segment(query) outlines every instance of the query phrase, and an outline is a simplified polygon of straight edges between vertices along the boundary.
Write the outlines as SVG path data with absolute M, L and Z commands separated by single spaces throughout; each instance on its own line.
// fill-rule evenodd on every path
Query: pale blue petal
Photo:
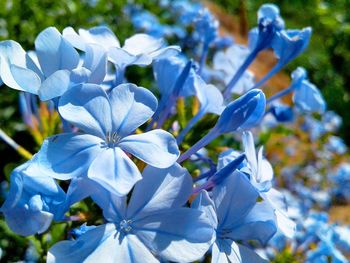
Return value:
M 177 209 L 165 210 L 161 212 L 151 214 L 143 219 L 133 222 L 133 226 L 137 232 L 136 234 L 144 244 L 154 251 L 164 259 L 177 262 L 189 262 L 199 260 L 207 251 L 209 249 L 214 231 L 208 219 L 205 214 L 198 210 L 189 208 L 179 208 Z
M 271 237 L 276 233 L 277 229 L 277 224 L 275 215 L 274 211 L 270 205 L 265 202 L 260 202 L 255 205 L 249 213 L 249 214 L 237 222 L 236 221 L 237 227 L 234 226 L 231 232 L 227 233 L 227 237 L 234 240 L 259 240 L 262 245 L 266 244 Z
M 321 93 L 317 87 L 313 84 L 306 80 L 304 80 L 301 85 L 300 87 L 296 88 L 293 98 L 294 103 L 303 110 L 309 112 L 316 112 L 321 114 L 325 112 L 326 108 L 326 103 Z
M 110 48 L 108 51 L 108 58 L 113 64 L 117 65 L 117 71 L 118 69 L 118 68 L 123 69 L 129 65 L 133 64 L 133 62 L 137 60 L 137 57 L 133 55 L 121 48 L 115 47 L 114 48 Z
M 215 259 L 221 258 L 223 259 L 225 258 L 223 254 L 225 254 L 227 258 L 226 262 L 243 263 L 267 263 L 267 261 L 263 259 L 252 250 L 242 245 L 236 243 L 231 240 L 225 239 L 217 242 L 218 249 L 219 251 L 215 250 Z M 214 262 L 221 263 L 221 261 L 211 261 Z M 219 252 L 219 256 L 217 255 Z
M 148 54 L 157 50 L 163 46 L 164 42 L 162 39 L 158 39 L 153 37 L 149 35 L 140 33 L 141 34 L 136 34 L 127 39 L 126 39 L 124 44 L 123 49 L 133 55 L 138 56 L 136 55 Z M 139 44 L 142 43 L 142 45 Z
M 69 89 L 60 99 L 58 109 L 63 118 L 73 124 L 87 133 L 98 136 L 103 139 L 105 139 L 106 135 L 112 131 L 111 108 L 107 94 L 100 86 L 93 84 L 80 84 L 82 85 L 75 86 Z
M 89 82 L 90 77 L 91 75 L 91 71 L 83 67 L 79 67 L 71 71 L 70 76 L 70 86 L 74 86 L 80 84 Z
M 94 181 L 93 180 L 94 184 L 95 190 L 91 197 L 96 204 L 102 209 L 104 218 L 109 222 L 119 222 L 123 220 L 126 216 L 126 206 L 127 196 L 122 196 L 122 197 L 114 195 L 109 191 L 104 188 Z
M 45 76 L 48 77 L 56 71 L 62 69 L 72 70 L 78 65 L 79 61 L 79 56 L 78 52 L 74 49 L 72 45 L 65 40 L 57 29 L 53 27 L 49 27 L 43 31 L 39 34 L 35 41 L 35 45 L 36 51 L 40 65 Z
M 59 242 L 49 249 L 47 257 L 47 262 L 49 263 L 53 262 L 58 263 L 71 263 L 90 262 L 92 263 L 101 260 L 101 256 L 103 258 L 103 262 L 116 262 L 118 258 L 123 250 L 123 242 L 121 245 L 116 235 L 117 232 L 115 228 L 114 224 L 105 224 L 107 225 L 102 225 L 86 232 L 76 240 Z M 101 254 L 101 252 L 106 252 L 108 249 L 108 254 Z
M 175 163 L 174 165 L 166 169 L 161 169 L 150 166 L 146 167 L 143 173 L 143 178 L 135 187 L 128 206 L 127 217 L 136 219 L 161 210 L 182 206 L 186 203 L 192 191 L 192 178 L 186 169 Z
M 39 76 L 33 71 L 29 69 L 17 66 L 13 64 L 11 65 L 10 66 L 10 70 L 15 81 L 23 91 L 38 95 L 38 91 L 41 84 L 41 80 Z
M 85 43 L 102 45 L 100 46 L 104 47 L 107 50 L 112 47 L 120 47 L 120 45 L 119 41 L 113 32 L 108 27 L 104 26 L 99 26 L 91 28 L 89 30 L 81 29 L 79 29 L 79 35 L 84 39 Z
M 160 129 L 156 129 L 142 134 L 129 135 L 121 140 L 118 145 L 122 149 L 148 164 L 160 168 L 166 168 L 175 163 L 178 158 L 180 154 L 175 138 L 169 133 Z
M 91 71 L 91 74 L 89 78 L 89 82 L 91 83 L 100 84 L 104 80 L 107 70 L 107 52 L 102 48 L 98 45 L 91 44 L 86 47 L 86 51 L 83 66 Z
M 214 203 L 209 196 L 208 192 L 206 190 L 202 190 L 196 197 L 193 201 L 191 205 L 192 208 L 201 210 L 205 213 L 214 229 L 217 229 L 218 224 L 218 220 L 217 218 L 215 205 Z
M 97 182 L 102 186 L 112 193 L 116 195 L 121 196 L 127 195 L 136 182 L 142 178 L 140 173 L 137 167 L 125 153 L 118 147 L 103 149 L 91 164 L 88 171 L 88 177 L 93 180 Z
M 67 27 L 62 31 L 62 35 L 64 39 L 65 39 L 72 45 L 76 48 L 80 50 L 85 51 L 87 42 L 71 27 Z
M 200 81 L 200 83 L 201 83 L 197 89 L 197 96 L 201 104 L 201 108 L 206 112 L 215 114 L 220 115 L 224 109 L 224 100 L 222 95 L 219 89 L 218 89 L 213 85 L 206 85 L 204 81 Z
M 166 99 L 172 92 L 175 86 L 176 81 L 178 77 L 182 71 L 184 67 L 184 63 L 183 60 L 182 60 L 177 57 L 172 57 L 168 59 L 163 59 L 156 61 L 153 65 L 153 70 L 154 76 L 156 80 L 158 89 L 159 89 L 162 96 L 163 98 L 163 95 Z
M 220 224 L 220 228 L 227 228 L 229 229 L 248 214 L 255 204 L 258 197 L 258 193 L 255 189 L 251 184 L 245 174 L 239 172 L 235 172 L 224 181 L 220 184 L 214 187 L 213 192 L 213 200 L 216 206 L 219 224 Z
M 5 220 L 10 229 L 18 235 L 27 236 L 36 234 L 40 234 L 46 231 L 50 226 L 53 219 L 53 214 L 49 212 L 43 211 L 31 211 L 28 207 L 24 205 L 25 206 L 17 207 L 17 206 L 9 210 L 4 213 Z
M 37 155 L 39 168 L 46 175 L 57 179 L 64 180 L 70 179 L 81 175 L 85 173 L 89 167 L 90 164 L 102 150 L 100 146 L 102 142 L 99 138 L 94 136 L 70 133 L 55 135 L 46 139 L 43 143 L 40 150 Z M 38 168 L 29 166 L 28 170 Z
M 36 94 L 38 89 L 38 80 L 40 80 L 40 71 L 35 65 L 31 58 L 27 55 L 23 48 L 17 42 L 10 40 L 0 42 L 0 75 L 3 82 L 8 86 L 14 89 L 31 92 L 31 93 Z M 33 83 L 33 87 L 29 86 L 25 80 L 28 80 Z M 22 79 L 20 72 L 25 72 L 25 79 Z M 34 72 L 30 72 L 31 69 Z
M 68 89 L 70 84 L 70 72 L 67 70 L 58 70 L 51 75 L 46 79 L 45 80 L 40 87 L 38 94 L 40 98 L 42 101 L 46 101 L 63 95 Z
M 117 132 L 119 136 L 123 137 L 132 133 L 141 125 L 147 121 L 154 113 L 157 107 L 157 100 L 155 96 L 148 90 L 144 88 L 129 83 L 119 85 L 113 89 L 110 93 L 110 102 L 112 111 L 113 121 L 113 131 Z

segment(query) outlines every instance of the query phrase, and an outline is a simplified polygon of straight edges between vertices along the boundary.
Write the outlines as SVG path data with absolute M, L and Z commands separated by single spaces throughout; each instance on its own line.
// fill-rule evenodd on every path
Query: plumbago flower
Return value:
M 54 178 L 64 180 L 85 176 L 97 182 L 110 191 L 117 195 L 126 195 L 137 181 L 141 179 L 141 175 L 138 169 L 125 152 L 133 155 L 145 162 L 155 167 L 164 168 L 171 166 L 179 156 L 179 151 L 174 136 L 162 130 L 153 130 L 147 133 L 131 135 L 136 129 L 150 118 L 157 107 L 157 100 L 151 92 L 144 88 L 131 84 L 122 84 L 116 87 L 108 94 L 99 85 L 89 84 L 81 84 L 67 91 L 60 99 L 58 109 L 62 117 L 86 133 L 64 133 L 53 136 L 45 140 L 38 154 L 37 162 L 44 173 Z
M 257 199 L 259 195 L 255 188 L 251 185 L 247 177 L 243 173 L 236 171 L 227 176 L 220 184 L 216 185 L 210 193 L 204 190 L 198 195 L 192 204 L 193 209 L 194 207 L 206 212 L 215 231 L 212 248 L 212 262 L 266 262 L 255 253 L 255 252 L 235 241 L 242 241 L 257 240 L 264 244 L 273 236 L 277 229 L 273 210 L 264 202 L 257 203 Z
M 278 226 L 285 236 L 292 238 L 295 233 L 295 223 L 287 217 L 287 205 L 283 194 L 272 187 L 273 183 L 273 169 L 271 165 L 263 156 L 263 150 L 262 146 L 256 154 L 253 136 L 250 131 L 244 131 L 242 138 L 247 162 L 242 165 L 238 170 L 249 176 L 249 179 L 252 185 L 257 191 L 260 197 L 264 199 L 267 207 L 268 206 L 272 208 L 275 214 Z M 238 153 L 235 151 L 229 150 L 228 152 L 224 152 L 219 159 L 220 169 L 236 158 Z
M 124 46 L 122 48 L 118 39 L 112 31 L 107 27 L 103 26 L 99 26 L 88 29 L 90 30 L 80 29 L 77 34 L 72 27 L 68 27 L 63 30 L 63 37 L 75 47 L 83 51 L 86 51 L 88 45 L 93 44 L 101 46 L 108 53 L 108 60 L 115 65 L 117 72 L 117 84 L 118 84 L 124 81 L 124 71 L 127 66 L 132 65 L 146 66 L 152 63 L 153 60 L 175 55 L 180 52 L 180 48 L 177 46 L 165 46 L 164 40 L 160 38 L 155 38 L 146 34 L 136 34 L 125 40 Z
M 4 215 L 7 223 L 11 230 L 20 235 L 26 236 L 38 233 L 42 233 L 48 229 L 53 219 L 57 221 L 62 220 L 60 211 L 66 197 L 64 192 L 53 178 L 47 176 L 41 173 L 37 166 L 32 167 L 32 172 L 27 172 L 28 166 L 35 162 L 37 155 L 32 160 L 25 163 L 18 167 L 12 172 L 10 180 L 10 189 L 5 201 L 0 210 Z
M 105 262 L 157 262 L 162 261 L 188 262 L 200 259 L 209 248 L 213 234 L 213 229 L 207 216 L 199 210 L 187 207 L 183 207 L 191 194 L 192 188 L 192 179 L 188 172 L 177 163 L 167 169 L 160 169 L 149 166 L 145 168 L 142 179 L 136 184 L 127 206 L 125 197 L 118 197 L 103 189 L 93 197 L 103 211 L 107 223 L 93 228 L 89 228 L 74 241 L 63 241 L 56 244 L 48 251 L 47 262 L 95 262 L 101 259 Z
M 3 82 L 8 86 L 14 89 L 31 93 L 39 96 L 41 100 L 49 100 L 62 95 L 69 87 L 78 83 L 85 82 L 100 84 L 105 77 L 107 64 L 107 57 L 103 50 L 94 44 L 86 48 L 86 54 L 82 66 L 78 66 L 80 57 L 78 53 L 70 43 L 64 39 L 58 30 L 53 27 L 49 27 L 41 32 L 35 40 L 35 52 L 25 52 L 19 43 L 9 40 L 0 42 L 0 75 Z

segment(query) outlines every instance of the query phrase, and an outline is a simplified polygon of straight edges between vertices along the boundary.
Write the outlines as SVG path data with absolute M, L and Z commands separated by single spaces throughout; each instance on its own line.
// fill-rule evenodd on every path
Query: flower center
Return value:
M 122 138 L 123 137 L 119 136 L 116 132 L 111 133 L 113 132 L 107 132 L 105 141 L 106 141 L 107 146 L 109 147 L 113 147 L 117 145 L 118 143 Z
M 131 231 L 132 229 L 132 225 L 131 227 L 132 221 L 133 220 L 125 220 L 125 219 L 121 221 L 119 225 L 120 226 L 120 230 L 124 232 L 125 233 L 127 233 Z

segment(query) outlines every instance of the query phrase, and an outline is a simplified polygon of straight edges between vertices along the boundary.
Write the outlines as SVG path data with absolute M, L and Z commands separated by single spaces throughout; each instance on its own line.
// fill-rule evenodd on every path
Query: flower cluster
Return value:
M 265 262 L 269 255 L 259 252 L 274 237 L 294 238 L 297 228 L 287 207 L 290 202 L 276 186 L 273 167 L 264 156 L 263 147 L 256 150 L 253 130 L 292 121 L 297 113 L 310 120 L 312 115 L 325 113 L 326 105 L 318 88 L 308 80 L 304 69 L 298 68 L 293 72 L 290 86 L 266 99 L 263 87 L 266 82 L 307 47 L 312 29 L 293 30 L 287 29 L 277 7 L 271 4 L 263 5 L 258 12 L 258 26 L 249 32 L 249 47 L 244 47 L 219 36 L 218 22 L 210 12 L 201 5 L 185 1 L 162 1 L 161 5 L 178 18 L 178 26 L 164 26 L 149 12 L 130 5 L 128 10 L 136 29 L 146 31 L 132 36 L 121 45 L 116 35 L 106 26 L 75 30 L 71 26 L 60 32 L 54 27 L 47 28 L 38 35 L 35 41 L 35 50 L 26 52 L 19 43 L 11 40 L 0 42 L 0 76 L 5 85 L 21 92 L 21 108 L 25 123 L 35 132 L 38 126 L 31 101 L 39 98 L 51 114 L 60 119 L 61 130 L 44 139 L 39 150 L 30 160 L 18 167 L 12 172 L 9 192 L 1 210 L 11 231 L 24 236 L 45 233 L 53 222 L 78 221 L 81 226 L 70 231 L 71 239 L 55 243 L 47 252 L 47 262 L 164 262 L 194 262 L 211 254 L 211 262 Z M 261 51 L 272 48 L 277 59 L 276 65 L 258 82 L 247 69 Z M 154 85 L 147 88 L 136 85 L 138 80 L 127 78 L 126 69 L 132 65 L 142 67 L 153 65 Z M 86 218 L 72 212 L 71 208 L 90 197 L 102 212 L 91 226 L 86 224 Z M 318 221 L 306 221 L 304 231 L 311 231 L 311 224 L 321 241 L 318 250 L 329 249 L 334 238 L 318 229 Z M 175 35 L 181 40 L 179 45 L 168 46 L 163 38 Z M 329 138 L 328 150 L 339 150 L 339 139 Z M 293 105 L 282 104 L 279 99 L 293 92 Z M 233 146 L 232 139 L 242 140 L 242 150 Z M 328 255 L 343 262 L 337 251 L 331 251 Z M 218 150 L 217 138 L 230 149 Z M 336 180 L 341 181 L 344 174 L 340 172 Z M 191 106 L 190 114 L 186 113 L 186 105 Z M 308 259 L 317 258 L 317 250 Z

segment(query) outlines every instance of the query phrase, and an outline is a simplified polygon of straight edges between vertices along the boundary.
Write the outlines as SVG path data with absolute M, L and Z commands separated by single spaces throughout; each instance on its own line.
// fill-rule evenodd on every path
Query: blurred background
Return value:
M 279 0 L 270 2 L 277 4 L 280 8 L 281 14 L 289 28 L 300 28 L 308 26 L 313 27 L 313 35 L 308 49 L 300 56 L 289 64 L 283 73 L 279 74 L 275 79 L 275 83 L 280 83 L 282 88 L 288 86 L 290 73 L 298 66 L 302 66 L 308 70 L 310 81 L 320 88 L 327 102 L 329 110 L 333 110 L 343 118 L 343 124 L 339 132 L 346 143 L 350 145 L 350 85 L 350 23 L 350 0 L 331 0 L 327 1 L 315 0 Z M 58 1 L 46 0 L 0 0 L 0 40 L 12 39 L 20 43 L 25 50 L 33 49 L 34 41 L 39 32 L 50 26 L 55 26 L 59 31 L 68 26 L 72 26 L 76 29 L 106 24 L 115 32 L 121 42 L 135 32 L 124 10 L 124 6 L 132 1 L 116 0 L 62 0 Z M 265 1 L 259 0 L 216 0 L 204 2 L 218 17 L 222 26 L 222 31 L 228 34 L 233 34 L 237 42 L 246 43 L 248 30 L 257 25 L 256 12 Z M 2 85 L 0 96 L 0 127 L 17 142 L 32 153 L 38 150 L 39 144 L 23 123 L 18 104 L 19 93 Z M 10 232 L 0 216 L 0 248 L 7 251 L 7 256 L 1 260 L 14 261 L 23 259 L 25 253 L 29 253 L 27 249 L 30 238 L 21 238 Z M 6 144 L 0 141 L 0 182 L 2 186 L 1 191 L 5 191 L 10 173 L 14 167 L 26 160 Z M 155 14 L 159 14 L 163 11 L 155 1 L 143 0 L 135 0 L 134 2 Z M 267 149 L 274 149 L 273 144 L 277 142 L 270 139 Z M 140 72 L 129 74 L 144 74 L 148 72 L 152 74 L 147 68 Z M 0 205 L 3 201 L 3 194 L 0 198 Z M 259 76 L 259 66 L 255 70 Z M 345 209 L 339 213 L 347 213 Z M 34 238 L 31 242 L 38 242 Z

